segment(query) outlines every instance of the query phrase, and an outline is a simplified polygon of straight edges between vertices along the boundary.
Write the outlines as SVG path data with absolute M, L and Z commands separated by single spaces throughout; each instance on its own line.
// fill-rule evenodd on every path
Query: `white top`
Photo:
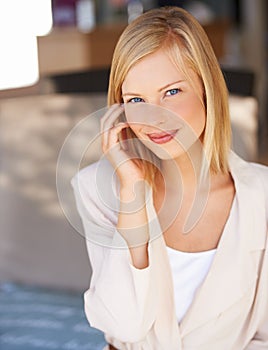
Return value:
M 177 321 L 180 323 L 191 304 L 194 298 L 196 291 L 206 277 L 211 265 L 212 261 L 217 250 L 216 249 L 200 252 L 188 253 L 173 249 L 167 246 L 167 251 L 171 268 L 174 288 L 174 295 L 176 310 Z

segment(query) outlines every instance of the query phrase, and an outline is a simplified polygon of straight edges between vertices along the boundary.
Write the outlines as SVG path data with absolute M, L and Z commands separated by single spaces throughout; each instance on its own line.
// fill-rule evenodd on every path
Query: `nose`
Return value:
M 160 99 L 161 98 L 153 97 L 148 97 L 146 101 L 149 105 L 157 106 L 159 107 L 163 107 L 162 103 Z
M 161 127 L 164 123 L 165 125 L 170 118 L 170 114 L 169 111 L 162 107 L 160 103 L 157 104 L 145 101 L 146 103 L 127 104 L 125 108 L 126 117 L 129 123 L 140 124 L 150 126 Z
M 148 101 L 147 108 L 146 106 L 147 112 L 148 122 L 153 125 L 158 126 L 159 126 L 166 123 L 169 118 L 168 115 L 168 111 L 164 108 L 163 104 L 160 100 L 156 99 L 151 99 Z

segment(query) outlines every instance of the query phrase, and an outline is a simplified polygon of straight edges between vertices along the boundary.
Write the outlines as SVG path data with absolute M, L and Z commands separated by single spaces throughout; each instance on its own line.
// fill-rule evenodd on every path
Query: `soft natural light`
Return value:
M 51 31 L 53 22 L 52 17 L 52 9 L 51 0 L 26 0 L 30 2 L 31 12 L 35 14 L 31 16 L 32 26 L 33 31 L 34 29 L 34 34 L 37 36 L 42 36 L 46 35 Z M 26 2 L 25 0 L 22 2 Z
M 0 89 L 4 89 L 17 88 L 31 85 L 37 82 L 39 76 L 38 63 L 37 40 L 35 36 L 26 35 L 23 33 L 4 33 L 0 30 L 0 42 L 1 46 L 0 65 Z
M 52 27 L 52 19 L 51 0 L 0 0 L 0 48 L 1 52 L 0 59 L 0 89 L 6 89 L 22 87 L 31 85 L 37 82 L 39 78 L 37 36 L 45 35 L 49 33 Z

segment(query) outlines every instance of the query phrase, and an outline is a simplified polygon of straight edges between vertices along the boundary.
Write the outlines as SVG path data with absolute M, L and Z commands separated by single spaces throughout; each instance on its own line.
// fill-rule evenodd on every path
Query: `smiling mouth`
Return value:
M 178 130 L 172 130 L 167 132 L 153 133 L 147 134 L 147 135 L 150 139 L 152 141 L 155 143 L 159 144 L 163 144 L 168 142 L 172 140 L 175 136 L 177 134 Z

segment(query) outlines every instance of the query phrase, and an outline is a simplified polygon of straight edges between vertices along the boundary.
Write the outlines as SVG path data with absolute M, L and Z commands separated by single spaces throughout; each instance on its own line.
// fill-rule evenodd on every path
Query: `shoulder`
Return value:
M 265 209 L 268 217 L 268 166 L 260 164 L 256 162 L 250 162 L 243 159 L 233 152 L 232 152 L 229 159 L 229 164 L 231 173 L 235 182 L 236 190 L 239 190 L 240 194 L 243 194 L 243 198 L 247 201 L 249 200 L 262 205 Z
M 268 166 L 255 162 L 248 162 L 248 167 L 251 180 L 249 184 L 250 187 L 257 190 L 260 190 L 264 196 L 266 200 L 267 203 L 268 201 Z
M 117 196 L 119 184 L 113 168 L 109 161 L 105 158 L 104 158 L 87 166 L 81 169 L 73 176 L 71 180 L 71 184 L 77 196 L 78 196 L 82 199 L 84 203 L 91 203 L 98 207 L 103 211 L 109 211 L 114 208 L 117 208 L 118 205 L 117 200 L 118 196 Z
M 91 164 L 81 169 L 72 177 L 71 181 L 71 185 L 76 189 L 79 185 L 79 189 L 89 191 L 91 195 L 95 194 L 100 191 L 102 192 L 107 191 L 108 194 L 111 193 L 111 190 L 117 191 L 118 183 L 116 175 L 112 166 L 106 158 L 103 158 L 98 161 Z
M 250 164 L 253 169 L 253 170 L 261 181 L 262 181 L 263 185 L 267 190 L 268 188 L 268 166 L 262 164 L 251 162 Z
M 266 215 L 267 221 L 267 225 L 268 223 L 268 166 L 256 163 L 250 163 L 251 166 L 256 175 L 256 177 L 258 180 L 260 192 L 259 190 L 259 197 L 260 199 L 262 195 L 263 196 L 265 204 Z
M 259 207 L 259 212 L 261 213 L 265 212 L 266 219 L 268 223 L 268 166 L 264 165 L 254 162 L 249 162 L 244 160 L 234 153 L 232 153 L 230 159 L 230 168 L 232 176 L 234 180 L 236 189 L 240 194 L 244 204 L 242 205 L 253 205 Z
M 240 182 L 242 182 L 247 185 L 251 188 L 260 186 L 264 189 L 268 190 L 268 166 L 255 162 L 247 161 L 243 159 L 235 153 L 231 152 L 229 159 L 229 163 L 231 172 L 234 177 Z
M 71 184 L 74 185 L 78 180 L 79 184 L 80 184 L 91 187 L 96 187 L 97 183 L 98 185 L 98 180 L 103 180 L 108 177 L 112 179 L 114 171 L 111 165 L 106 158 L 102 158 L 102 159 L 89 165 L 85 167 L 80 169 L 72 178 L 71 180 Z

